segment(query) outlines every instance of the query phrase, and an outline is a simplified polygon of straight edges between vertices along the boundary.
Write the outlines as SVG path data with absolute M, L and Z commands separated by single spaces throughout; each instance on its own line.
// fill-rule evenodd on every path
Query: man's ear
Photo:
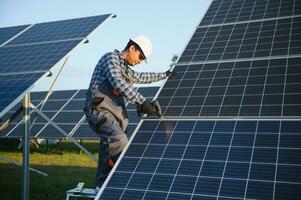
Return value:
M 136 49 L 135 45 L 131 45 L 129 48 L 129 52 L 133 52 L 137 50 Z

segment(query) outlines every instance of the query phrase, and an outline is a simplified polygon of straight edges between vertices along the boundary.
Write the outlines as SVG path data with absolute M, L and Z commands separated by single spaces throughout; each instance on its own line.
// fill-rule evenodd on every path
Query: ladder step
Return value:
M 97 194 L 94 189 L 90 188 L 83 188 L 80 192 L 76 189 L 78 188 L 74 188 L 69 190 L 66 192 L 66 200 L 69 200 L 70 197 L 76 197 L 91 198 L 95 198 Z

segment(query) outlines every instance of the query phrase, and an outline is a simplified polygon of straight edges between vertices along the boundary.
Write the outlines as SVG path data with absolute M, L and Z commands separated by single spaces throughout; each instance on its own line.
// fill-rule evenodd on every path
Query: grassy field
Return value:
M 70 189 L 76 186 L 78 182 L 85 182 L 85 187 L 92 187 L 94 183 L 96 163 L 89 157 L 87 155 L 80 152 L 79 148 L 70 142 L 64 141 L 55 146 L 48 146 L 51 150 L 45 151 L 45 148 L 37 148 L 31 145 L 30 161 L 31 167 L 39 170 L 48 174 L 47 177 L 31 171 L 30 174 L 30 200 L 61 200 L 66 198 L 65 192 Z M 22 199 L 22 167 L 19 167 L 0 160 L 0 200 L 17 200 Z M 16 145 L 0 143 L 0 156 L 14 160 L 22 164 L 22 150 L 18 150 Z M 85 147 L 97 157 L 98 142 L 96 141 L 84 141 L 83 146 Z

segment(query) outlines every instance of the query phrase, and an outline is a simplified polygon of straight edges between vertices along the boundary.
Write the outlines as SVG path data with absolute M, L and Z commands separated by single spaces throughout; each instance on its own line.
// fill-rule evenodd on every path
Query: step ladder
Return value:
M 94 189 L 88 188 L 83 188 L 84 184 L 85 183 L 82 182 L 78 183 L 77 187 L 69 190 L 67 191 L 66 192 L 66 200 L 68 200 L 71 198 L 69 197 L 82 198 L 88 198 L 93 199 L 95 198 L 97 194 Z

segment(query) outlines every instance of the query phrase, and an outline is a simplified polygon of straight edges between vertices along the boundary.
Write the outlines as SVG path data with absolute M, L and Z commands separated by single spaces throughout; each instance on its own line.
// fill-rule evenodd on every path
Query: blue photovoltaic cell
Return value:
M 56 42 L 50 43 L 40 44 L 20 46 L 11 46 L 7 47 L 5 46 L 0 48 L 0 59 L 1 67 L 0 74 L 7 73 L 17 73 L 39 71 L 45 71 L 45 72 L 55 65 L 58 62 L 78 44 L 82 41 L 80 40 L 72 40 L 68 41 Z
M 200 199 L 235 199 L 298 199 L 301 193 L 298 189 L 301 185 L 301 179 L 299 175 L 301 171 L 301 146 L 295 142 L 300 140 L 301 131 L 299 121 L 209 121 L 187 120 L 183 121 L 177 120 L 148 120 L 143 122 L 140 128 L 105 189 L 100 199 L 126 199 L 130 193 L 132 199 L 154 199 L 155 196 L 159 196 L 163 199 L 181 199 L 185 198 Z
M 46 42 L 55 41 L 75 39 L 82 39 L 92 32 L 96 28 L 111 15 L 99 15 L 101 16 L 96 16 L 67 20 L 58 21 L 43 23 L 36 24 L 28 30 L 5 46 L 20 44 L 26 44 Z
M 300 68 L 301 58 L 284 58 L 282 59 L 275 59 L 228 62 L 201 64 L 180 65 L 175 67 L 176 75 L 168 80 L 161 91 L 158 98 L 165 116 L 194 116 L 196 117 L 215 116 L 279 116 L 283 117 L 290 116 L 301 116 L 301 72 Z
M 211 25 L 215 24 L 232 23 L 253 20 L 259 20 L 272 18 L 292 16 L 293 15 L 301 15 L 301 1 L 284 0 L 280 1 L 270 0 L 263 0 L 259 1 L 253 0 L 214 0 L 211 5 L 201 22 L 199 26 Z
M 18 26 L 8 27 L 0 28 L 0 45 L 7 41 L 23 30 L 29 26 L 30 25 L 21 25 L 23 26 Z
M 0 112 L 0 117 L 3 115 L 2 111 L 25 91 L 29 89 L 44 73 L 32 73 L 30 74 L 22 74 L 2 75 L 0 73 Z
M 159 87 L 140 87 L 139 89 L 138 87 L 138 92 L 140 93 L 145 97 L 151 98 L 155 97 L 155 96 L 158 91 Z
M 300 48 L 301 36 L 300 30 L 301 26 L 301 17 L 290 17 L 290 18 L 262 21 L 256 21 L 254 22 L 215 26 L 198 28 L 195 32 L 178 62 L 180 63 L 191 62 L 199 62 L 215 60 L 244 59 L 248 58 L 276 56 L 297 55 L 301 54 L 301 46 Z

